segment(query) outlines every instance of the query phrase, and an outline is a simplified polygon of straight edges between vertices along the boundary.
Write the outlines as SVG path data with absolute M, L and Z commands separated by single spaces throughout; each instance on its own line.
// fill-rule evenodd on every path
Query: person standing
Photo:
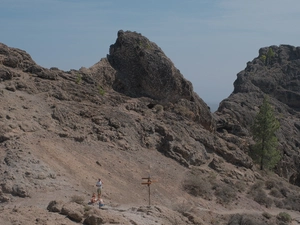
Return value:
M 97 189 L 98 199 L 100 199 L 102 191 L 102 182 L 100 178 L 99 178 L 98 182 L 96 184 Z

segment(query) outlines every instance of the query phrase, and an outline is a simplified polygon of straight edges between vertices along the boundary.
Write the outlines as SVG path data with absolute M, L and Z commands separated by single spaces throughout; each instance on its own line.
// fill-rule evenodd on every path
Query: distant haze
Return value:
M 219 103 L 214 103 L 206 102 L 206 104 L 210 107 L 210 111 L 213 113 L 214 112 L 218 109 L 219 105 Z

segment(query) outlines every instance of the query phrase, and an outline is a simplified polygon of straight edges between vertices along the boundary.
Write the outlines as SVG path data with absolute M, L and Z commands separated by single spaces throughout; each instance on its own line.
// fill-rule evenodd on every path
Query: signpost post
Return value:
M 150 176 L 146 178 L 142 178 L 143 180 L 147 180 L 141 183 L 143 185 L 148 185 L 149 199 L 149 207 L 151 204 L 151 196 L 150 187 L 151 183 L 156 182 L 158 182 L 156 180 L 152 180 Z

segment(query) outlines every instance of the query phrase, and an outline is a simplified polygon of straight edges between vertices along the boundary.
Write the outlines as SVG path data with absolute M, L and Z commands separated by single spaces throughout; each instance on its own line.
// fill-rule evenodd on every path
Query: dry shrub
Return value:
M 290 194 L 290 190 L 288 188 L 284 187 L 283 187 L 281 188 L 280 189 L 280 193 L 285 197 L 289 196 L 288 195 L 289 192 Z
M 273 187 L 270 192 L 270 195 L 277 198 L 282 198 L 283 196 L 279 190 L 277 188 Z
M 260 204 L 263 205 L 267 206 L 265 207 L 269 207 L 273 204 L 273 200 L 267 196 L 267 195 L 263 189 L 262 190 L 261 186 L 257 186 L 260 188 L 251 189 L 250 193 L 248 194 L 253 197 L 254 201 L 255 201 Z
M 178 105 L 175 109 L 174 107 L 174 111 L 178 114 L 191 119 L 194 119 L 195 115 L 190 109 L 184 106 L 182 106 Z
M 235 190 L 228 185 L 226 184 L 221 184 L 220 186 L 216 188 L 215 194 L 218 200 L 223 203 L 228 203 L 235 199 L 236 197 L 236 190 Z
M 284 204 L 283 204 L 282 200 L 275 199 L 273 200 L 276 207 L 279 208 L 283 208 Z
M 261 217 L 257 217 L 252 215 L 240 214 L 234 214 L 230 219 L 227 225 L 265 225 Z
M 211 178 L 208 178 L 204 176 L 201 172 L 202 171 L 191 171 L 186 177 L 185 182 L 184 180 L 183 188 L 190 194 L 197 197 L 199 196 L 207 200 L 212 200 L 213 193 L 212 186 L 211 182 L 212 182 Z
M 263 181 L 259 180 L 258 181 L 254 183 L 251 187 L 251 190 L 263 189 L 262 188 L 264 184 Z
M 246 190 L 246 186 L 244 181 L 241 181 L 239 180 L 235 182 L 234 187 L 237 191 L 241 193 L 245 191 Z
M 182 214 L 187 213 L 192 211 L 194 207 L 192 203 L 187 201 L 182 201 L 181 203 L 177 204 L 173 207 L 173 210 L 178 212 Z
M 298 194 L 299 193 L 291 192 L 287 198 L 283 200 L 283 206 L 284 204 L 283 208 L 288 209 L 294 210 L 296 211 L 300 211 L 300 195 Z
M 265 180 L 265 185 L 266 189 L 271 190 L 273 188 L 277 187 L 277 186 L 274 180 L 267 180 L 266 182 Z
M 187 181 L 186 182 L 184 185 L 184 189 L 189 193 L 192 195 L 197 197 L 198 196 L 202 197 L 207 200 L 212 200 L 213 191 L 212 190 L 212 186 L 207 179 L 200 179 L 196 177 L 194 177 Z

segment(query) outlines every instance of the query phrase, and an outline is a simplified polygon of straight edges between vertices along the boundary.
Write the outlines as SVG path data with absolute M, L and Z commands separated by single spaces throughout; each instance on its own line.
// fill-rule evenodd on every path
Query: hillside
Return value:
M 26 51 L 0 44 L 0 174 L 0 224 L 20 224 L 154 224 L 284 224 L 283 218 L 277 216 L 281 212 L 287 212 L 293 219 L 292 223 L 297 224 L 300 216 L 299 173 L 299 122 L 297 70 L 300 56 L 298 49 L 290 46 L 274 47 L 275 54 L 267 64 L 259 59 L 267 50 L 261 49 L 258 58 L 248 63 L 247 68 L 238 74 L 234 91 L 230 97 L 222 101 L 217 112 L 211 113 L 209 107 L 193 90 L 192 86 L 157 45 L 136 32 L 119 31 L 116 42 L 110 46 L 110 54 L 91 67 L 78 70 L 64 71 L 57 68 L 44 68 L 36 64 Z M 262 101 L 264 92 L 269 94 L 281 119 L 281 130 L 279 134 L 283 158 L 275 173 L 259 171 L 247 154 L 251 138 L 248 128 Z M 105 206 L 102 210 L 95 205 L 86 205 L 96 189 L 95 184 L 99 177 L 104 181 L 103 196 Z M 158 182 L 151 184 L 150 207 L 147 185 L 142 185 L 143 179 L 150 176 Z M 274 81 L 272 88 L 265 89 L 270 80 Z M 281 84 L 284 75 L 285 84 Z

